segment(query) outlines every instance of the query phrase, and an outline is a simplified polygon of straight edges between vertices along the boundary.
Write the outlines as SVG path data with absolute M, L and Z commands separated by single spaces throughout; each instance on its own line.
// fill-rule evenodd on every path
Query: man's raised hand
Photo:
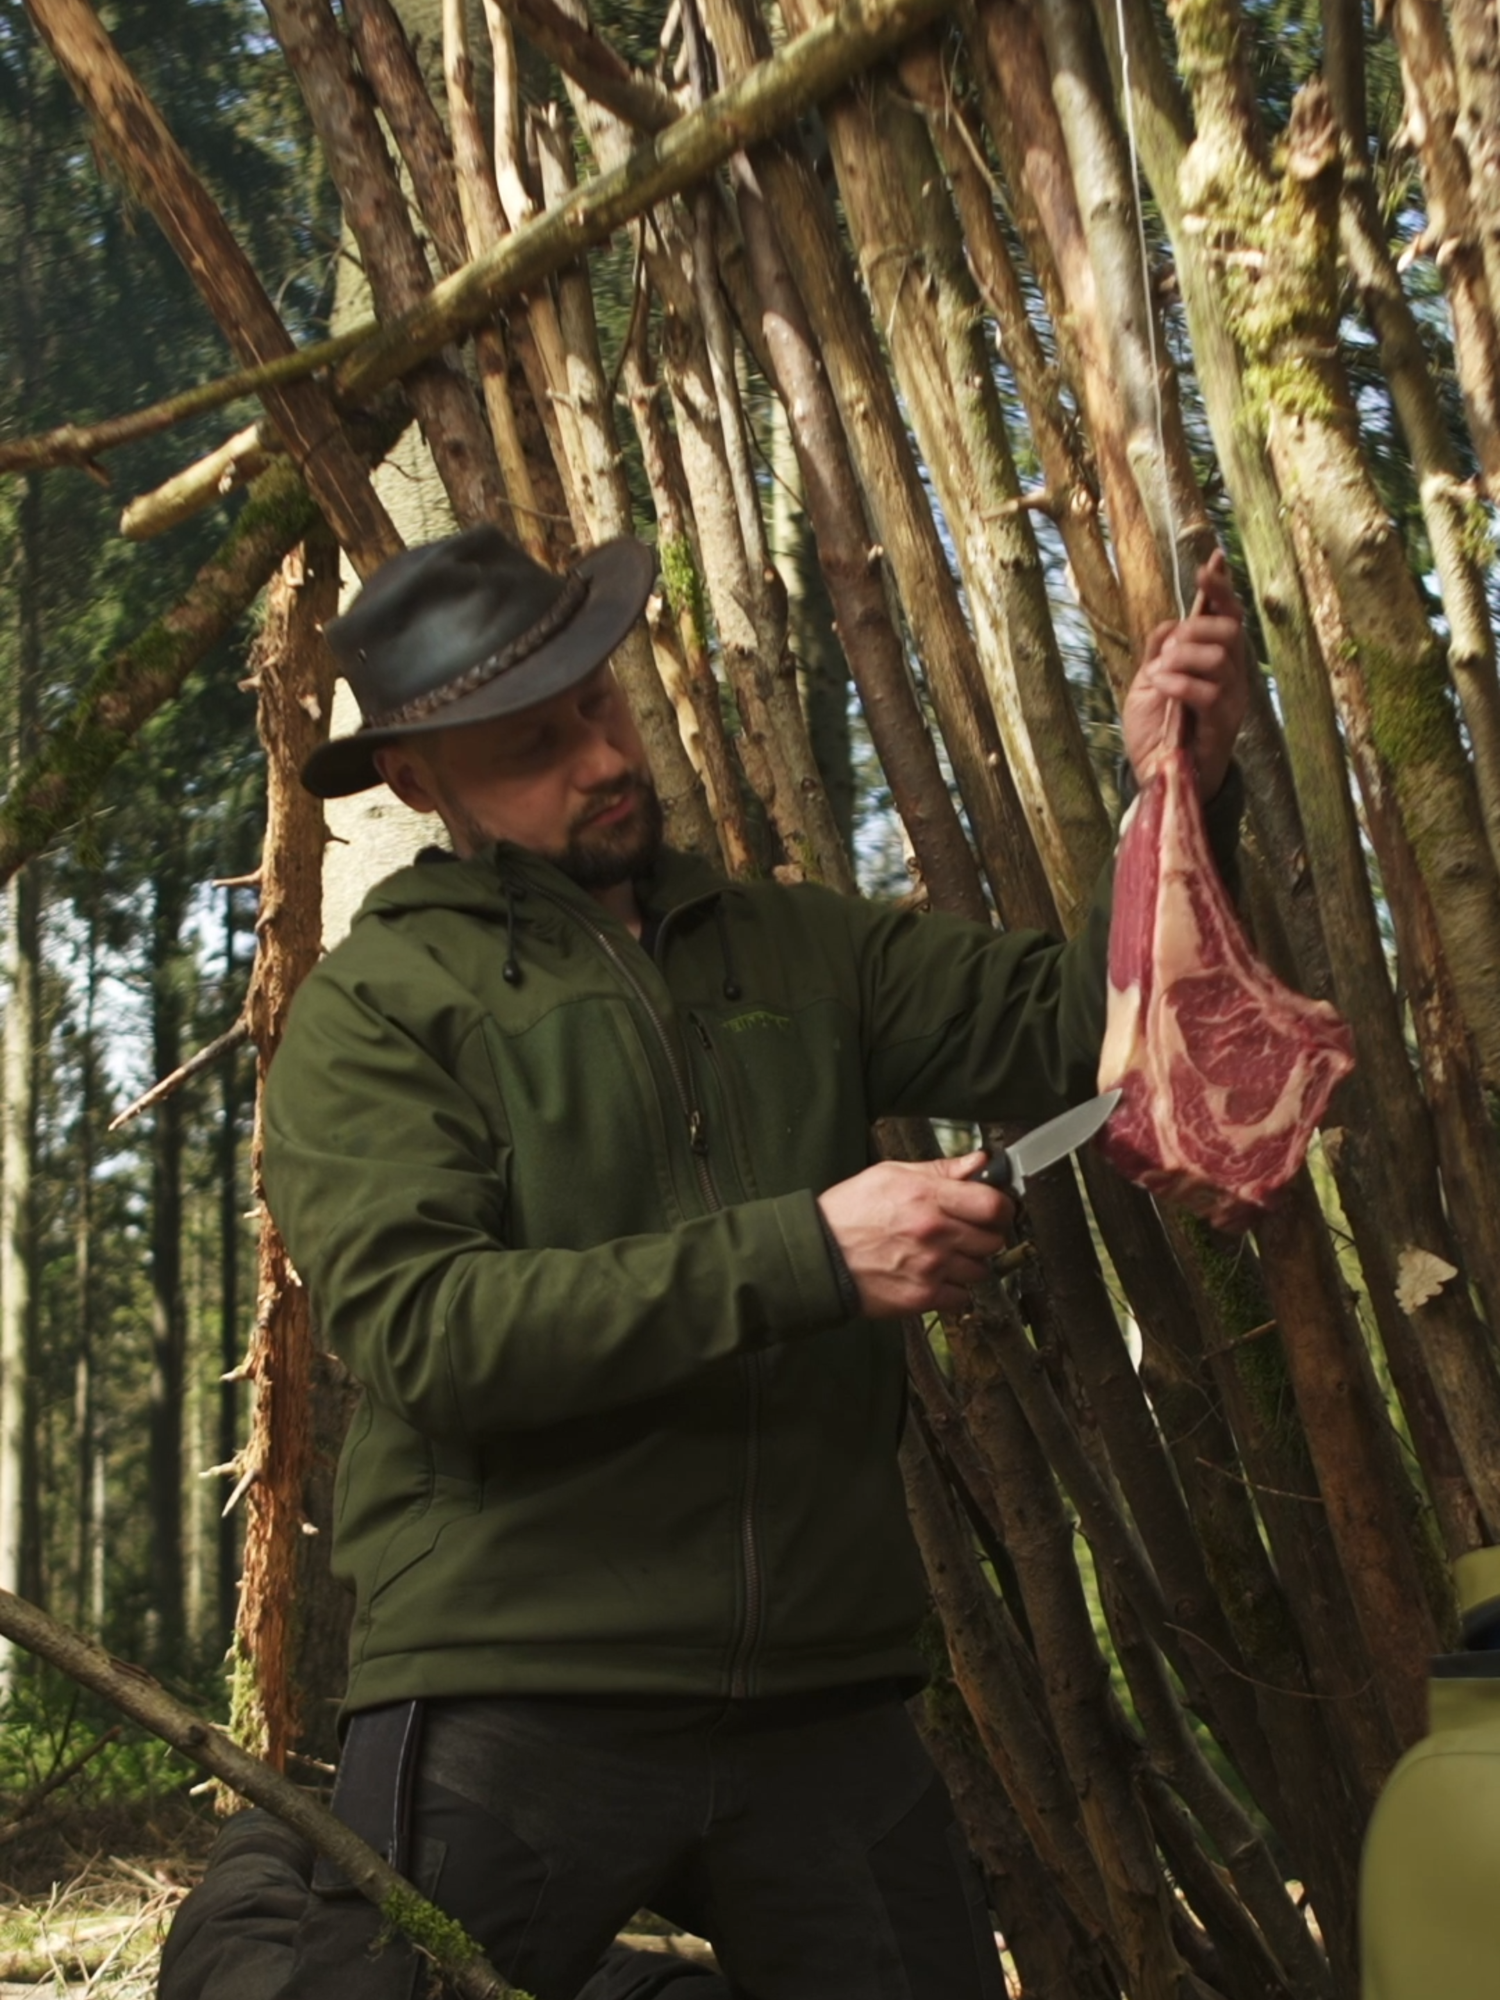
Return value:
M 1197 573 L 1198 606 L 1189 617 L 1157 627 L 1147 641 L 1145 656 L 1125 699 L 1122 719 L 1124 747 L 1139 781 L 1144 785 L 1152 775 L 1162 744 L 1170 701 L 1182 702 L 1195 718 L 1191 745 L 1202 799 L 1211 799 L 1222 785 L 1249 699 L 1249 665 L 1243 616 L 1222 551 L 1216 551 Z
M 973 1178 L 987 1156 L 979 1151 L 955 1158 L 923 1163 L 882 1162 L 829 1189 L 819 1199 L 819 1207 L 858 1288 L 863 1312 L 876 1318 L 934 1309 L 952 1312 L 968 1310 L 970 1290 L 989 1275 L 988 1260 L 1005 1247 L 1013 1212 L 1011 1199 Z

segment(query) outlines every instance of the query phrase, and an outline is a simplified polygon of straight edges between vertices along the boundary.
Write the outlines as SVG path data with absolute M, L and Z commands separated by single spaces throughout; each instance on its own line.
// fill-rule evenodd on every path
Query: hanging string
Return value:
M 1121 84 L 1130 167 L 1130 178 L 1138 238 L 1143 303 L 1148 337 L 1156 423 L 1157 465 L 1169 556 L 1170 577 L 1179 619 L 1189 614 L 1184 600 L 1178 555 L 1178 536 L 1167 462 L 1164 395 L 1153 304 L 1149 251 L 1140 192 L 1139 152 L 1131 82 L 1129 50 L 1124 0 L 1115 0 L 1121 68 Z

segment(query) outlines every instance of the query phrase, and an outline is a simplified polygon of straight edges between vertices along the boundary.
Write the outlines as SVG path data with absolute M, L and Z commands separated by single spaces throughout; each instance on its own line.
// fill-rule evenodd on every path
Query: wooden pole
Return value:
M 245 1373 L 257 1392 L 250 1436 L 239 1463 L 241 1482 L 249 1478 L 243 1576 L 235 1642 L 236 1679 L 232 1727 L 277 1770 L 302 1732 L 301 1697 L 294 1670 L 298 1622 L 317 1615 L 298 1590 L 306 1486 L 313 1458 L 311 1392 L 314 1346 L 307 1295 L 293 1272 L 278 1228 L 264 1207 L 260 1176 L 263 1136 L 258 1108 L 251 1180 L 261 1212 L 256 1321 Z M 246 1010 L 261 1086 L 280 1039 L 293 992 L 320 956 L 321 874 L 325 834 L 322 804 L 301 786 L 299 774 L 307 755 L 327 737 L 336 670 L 321 628 L 338 610 L 338 550 L 326 534 L 288 559 L 272 586 L 265 625 L 251 662 L 259 697 L 259 727 L 267 764 L 267 825 L 256 930 L 258 947 Z

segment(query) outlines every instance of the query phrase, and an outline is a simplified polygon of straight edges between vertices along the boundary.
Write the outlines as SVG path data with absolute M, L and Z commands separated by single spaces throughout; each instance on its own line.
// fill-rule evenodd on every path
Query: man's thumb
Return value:
M 933 1163 L 943 1177 L 958 1180 L 972 1179 L 989 1156 L 984 1149 L 976 1149 L 962 1155 L 949 1157 Z

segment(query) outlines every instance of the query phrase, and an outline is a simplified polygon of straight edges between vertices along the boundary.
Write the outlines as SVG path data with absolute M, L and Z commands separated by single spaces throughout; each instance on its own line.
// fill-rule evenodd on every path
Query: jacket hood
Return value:
M 503 911 L 513 891 L 533 888 L 598 920 L 603 913 L 593 897 L 543 857 L 504 841 L 491 844 L 465 859 L 437 846 L 424 850 L 417 860 L 374 885 L 358 908 L 353 921 L 357 924 L 370 917 L 388 918 L 423 909 L 464 910 L 491 916 Z M 645 917 L 656 918 L 725 889 L 727 883 L 714 867 L 700 856 L 663 848 L 650 875 L 636 885 Z
M 429 848 L 418 860 L 376 885 L 356 912 L 353 929 L 369 918 L 399 921 L 404 914 L 439 909 L 472 915 L 504 927 L 506 953 L 502 976 L 514 987 L 523 982 L 527 926 L 559 922 L 558 906 L 594 926 L 611 921 L 594 898 L 546 858 L 502 840 L 462 859 L 439 847 Z M 663 848 L 649 875 L 636 884 L 649 949 L 671 916 L 690 908 L 718 913 L 726 993 L 739 990 L 719 898 L 725 881 L 700 857 Z

